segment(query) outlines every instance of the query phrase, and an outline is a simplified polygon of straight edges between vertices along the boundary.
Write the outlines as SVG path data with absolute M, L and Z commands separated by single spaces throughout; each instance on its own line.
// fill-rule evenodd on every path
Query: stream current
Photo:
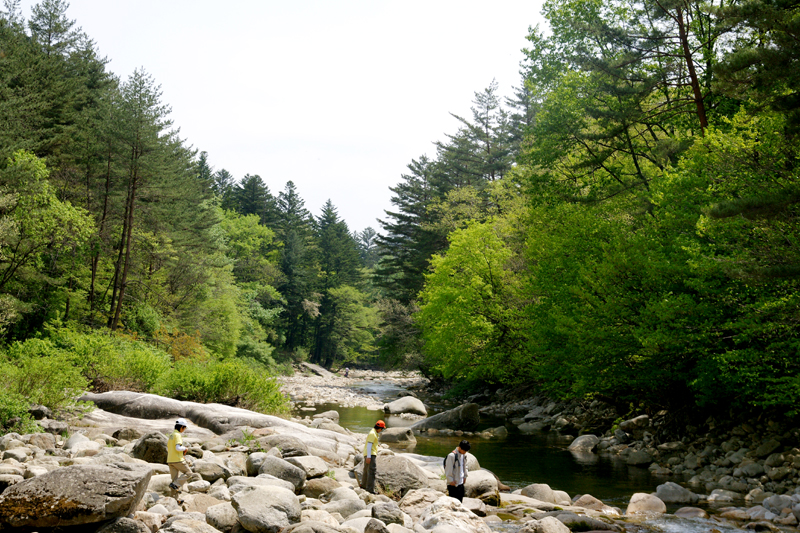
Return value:
M 657 486 L 668 481 L 683 481 L 672 477 L 655 477 L 646 469 L 628 465 L 622 460 L 608 455 L 573 455 L 567 448 L 574 437 L 563 437 L 554 432 L 549 432 L 527 435 L 517 432 L 515 427 L 501 418 L 482 416 L 478 430 L 507 425 L 509 436 L 486 439 L 475 436 L 469 437 L 416 435 L 417 443 L 413 449 L 397 447 L 396 451 L 443 457 L 455 448 L 462 438 L 470 439 L 471 453 L 475 455 L 481 466 L 493 472 L 513 490 L 535 483 L 545 483 L 555 490 L 563 490 L 571 496 L 589 494 L 624 511 L 632 494 L 638 492 L 655 492 Z M 408 427 L 416 421 L 361 407 L 343 407 L 334 403 L 322 403 L 296 410 L 297 416 L 308 416 L 334 409 L 340 413 L 339 425 L 356 433 L 367 433 L 378 419 L 383 419 L 389 427 Z M 654 529 L 672 533 L 696 533 L 714 530 L 725 532 L 742 530 L 710 520 L 696 519 L 682 519 L 668 515 L 645 521 L 646 529 Z M 357 382 L 353 387 L 363 393 L 372 395 L 383 402 L 393 401 L 403 389 L 392 383 L 377 381 Z M 446 404 L 437 398 L 420 396 L 431 416 L 456 406 Z M 683 505 L 668 505 L 668 512 L 672 512 Z

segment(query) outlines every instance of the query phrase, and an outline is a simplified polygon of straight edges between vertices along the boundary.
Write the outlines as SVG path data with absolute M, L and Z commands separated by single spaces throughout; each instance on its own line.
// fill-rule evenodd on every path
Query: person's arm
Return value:
M 366 449 L 366 458 L 369 459 L 371 458 L 372 453 L 372 449 L 373 443 L 371 442 L 367 442 Z
M 454 465 L 454 453 L 448 453 L 445 462 L 445 470 L 446 480 L 447 484 L 455 486 Z

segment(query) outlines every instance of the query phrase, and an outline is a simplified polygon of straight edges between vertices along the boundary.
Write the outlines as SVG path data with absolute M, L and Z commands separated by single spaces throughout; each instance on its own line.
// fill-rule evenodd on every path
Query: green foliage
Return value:
M 277 383 L 273 378 L 266 376 L 263 370 L 236 359 L 204 361 L 186 360 L 176 362 L 173 368 L 164 374 L 154 388 L 154 392 L 177 399 L 205 403 L 218 403 L 237 406 L 269 414 L 283 414 L 288 412 L 288 404 Z
M 30 404 L 26 397 L 3 387 L 0 391 L 0 436 L 13 432 L 24 434 L 37 432 L 41 432 L 42 428 L 36 423 L 28 412 Z

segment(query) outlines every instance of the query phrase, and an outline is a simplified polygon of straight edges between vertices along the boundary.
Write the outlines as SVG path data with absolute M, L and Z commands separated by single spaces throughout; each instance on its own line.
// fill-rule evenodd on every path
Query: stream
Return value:
M 507 437 L 486 439 L 475 436 L 469 437 L 472 452 L 483 467 L 493 472 L 513 490 L 535 483 L 545 483 L 555 490 L 566 491 L 570 496 L 590 494 L 624 511 L 632 494 L 638 492 L 655 492 L 657 486 L 668 481 L 682 481 L 676 477 L 658 478 L 643 468 L 628 465 L 617 457 L 602 455 L 573 455 L 567 448 L 574 437 L 561 437 L 555 431 L 528 435 L 519 433 L 514 426 L 499 418 L 482 416 L 478 430 L 506 425 L 509 432 Z M 356 433 L 367 433 L 378 419 L 383 419 L 389 427 L 407 427 L 416 421 L 361 407 L 343 407 L 335 403 L 322 403 L 309 407 L 299 406 L 294 415 L 309 416 L 330 410 L 339 411 L 339 425 Z M 742 530 L 714 519 L 683 519 L 670 515 L 651 518 L 642 523 L 645 529 L 663 531 L 667 533 L 707 533 L 714 530 L 723 533 Z M 399 447 L 394 449 L 399 452 L 407 451 L 423 455 L 443 457 L 455 448 L 463 437 L 438 435 L 430 437 L 416 434 L 417 444 L 413 449 Z M 371 380 L 355 383 L 352 387 L 363 394 L 371 395 L 383 402 L 393 401 L 404 390 L 393 383 Z M 428 409 L 429 416 L 454 407 L 438 398 L 419 396 Z M 491 529 L 498 531 L 517 531 L 513 524 L 497 527 Z M 684 505 L 668 505 L 668 512 L 673 512 Z

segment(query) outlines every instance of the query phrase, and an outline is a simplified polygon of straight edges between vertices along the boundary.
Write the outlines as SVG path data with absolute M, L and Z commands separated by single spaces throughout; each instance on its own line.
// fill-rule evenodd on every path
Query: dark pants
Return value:
M 364 459 L 364 468 L 362 474 L 362 481 L 361 485 L 363 489 L 371 493 L 375 494 L 375 481 L 377 465 L 376 464 L 376 456 L 372 456 L 368 465 Z
M 463 484 L 457 486 L 447 485 L 448 495 L 449 496 L 458 500 L 462 503 L 465 493 L 465 488 Z

